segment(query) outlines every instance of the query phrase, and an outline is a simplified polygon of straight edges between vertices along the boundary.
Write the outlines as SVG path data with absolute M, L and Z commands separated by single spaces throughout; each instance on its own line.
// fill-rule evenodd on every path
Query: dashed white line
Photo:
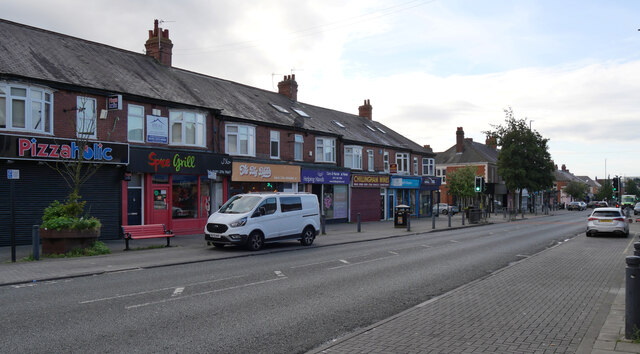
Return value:
M 395 255 L 399 255 L 399 253 L 393 251 L 389 251 L 389 253 Z
M 338 260 L 341 262 L 345 264 L 351 264 L 346 260 L 340 259 L 342 260 Z
M 179 287 L 175 289 L 172 295 L 172 297 L 173 297 L 181 295 L 184 290 L 184 287 Z
M 280 271 L 274 271 L 275 274 L 279 277 L 285 277 L 285 275 Z
M 342 268 L 350 266 L 362 264 L 372 262 L 386 259 L 394 257 L 398 257 L 395 255 L 390 256 L 372 259 L 360 262 L 352 263 L 345 262 L 347 263 L 346 264 L 341 266 L 331 267 L 333 268 L 328 268 L 329 270 L 333 270 Z
M 460 243 L 460 241 L 454 240 L 450 240 L 451 243 Z

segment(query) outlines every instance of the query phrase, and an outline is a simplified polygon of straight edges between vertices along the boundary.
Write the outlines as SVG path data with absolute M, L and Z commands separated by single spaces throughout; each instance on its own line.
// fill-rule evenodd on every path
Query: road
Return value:
M 477 279 L 583 232 L 587 211 L 525 221 L 324 247 L 298 248 L 283 247 L 283 252 L 255 254 L 251 256 L 184 265 L 107 274 L 96 276 L 0 288 L 0 335 L 4 352 L 204 352 L 282 353 L 304 352 L 359 328 L 364 327 Z

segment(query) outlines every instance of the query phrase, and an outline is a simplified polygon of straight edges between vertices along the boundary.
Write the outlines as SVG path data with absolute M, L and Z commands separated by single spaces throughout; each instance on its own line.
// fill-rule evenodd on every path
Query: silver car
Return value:
M 634 215 L 638 215 L 640 212 L 640 202 L 638 203 L 636 203 L 634 207 Z
M 587 221 L 586 235 L 589 237 L 602 233 L 610 233 L 620 235 L 626 237 L 629 235 L 629 224 L 622 213 L 621 209 L 617 208 L 595 208 Z

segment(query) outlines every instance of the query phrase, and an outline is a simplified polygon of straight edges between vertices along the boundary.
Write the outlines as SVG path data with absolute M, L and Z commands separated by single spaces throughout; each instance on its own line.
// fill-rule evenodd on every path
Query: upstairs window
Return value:
M 413 174 L 418 176 L 419 172 L 418 157 L 414 157 L 413 160 Z
M 52 135 L 53 117 L 53 92 L 44 88 L 0 83 L 0 130 L 16 130 L 28 132 L 48 133 Z
M 255 127 L 253 126 L 233 124 L 226 125 L 225 142 L 225 152 L 230 155 L 249 156 L 255 157 Z
M 83 97 L 78 96 L 77 99 L 76 113 L 77 111 L 77 122 L 76 129 L 78 138 L 91 138 L 95 139 L 97 137 L 96 130 L 97 121 L 96 102 L 95 98 Z
M 279 153 L 280 151 L 280 135 L 279 131 L 270 131 L 270 157 L 273 159 L 279 159 L 280 157 Z
M 434 167 L 435 163 L 433 158 L 422 158 L 422 175 L 429 176 L 433 176 L 434 174 Z
M 358 146 L 345 146 L 344 155 L 344 167 L 360 170 L 362 169 L 362 147 Z
M 205 138 L 206 132 L 205 119 L 205 115 L 206 114 L 188 111 L 177 111 L 173 110 L 169 112 L 170 124 L 170 142 L 172 145 L 205 146 Z
M 302 161 L 303 159 L 303 155 L 304 137 L 300 134 L 295 134 L 294 139 L 294 160 L 298 161 Z
M 389 152 L 385 151 L 383 155 L 383 168 L 384 172 L 389 173 L 390 171 L 390 165 L 389 156 Z
M 336 141 L 334 138 L 316 138 L 316 151 L 315 162 L 330 162 L 335 163 L 336 161 L 335 145 Z
M 128 104 L 128 116 L 127 120 L 128 130 L 128 141 L 144 142 L 144 107 L 136 105 Z
M 367 150 L 368 160 L 368 161 L 367 165 L 368 171 L 374 171 L 374 151 L 372 150 Z
M 409 163 L 410 165 L 409 158 L 409 153 L 396 153 L 396 158 L 397 170 L 398 174 L 409 174 Z

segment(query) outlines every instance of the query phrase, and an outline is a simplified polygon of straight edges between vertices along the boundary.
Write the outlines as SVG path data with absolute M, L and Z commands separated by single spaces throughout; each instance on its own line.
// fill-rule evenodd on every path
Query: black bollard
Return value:
M 39 260 L 40 256 L 40 244 L 39 229 L 39 225 L 33 225 L 32 228 L 32 253 L 35 260 Z
M 461 214 L 462 214 L 462 224 L 464 227 L 465 223 L 465 211 L 463 210 Z
M 407 231 L 411 231 L 410 222 L 411 218 L 409 213 L 407 212 L 406 216 L 407 220 Z
M 436 227 L 436 218 L 435 213 L 432 213 L 432 229 L 435 229 Z
M 361 214 L 359 213 L 357 213 L 357 232 L 361 232 Z
M 448 213 L 448 227 L 451 227 L 451 220 L 452 216 L 451 214 L 453 213 Z
M 634 255 L 636 256 L 640 256 L 640 242 L 635 242 L 634 245 Z
M 638 335 L 638 331 L 640 331 L 640 256 L 626 256 L 626 282 L 625 327 L 625 339 L 635 339 L 634 337 Z
M 322 215 L 321 218 L 321 229 L 322 235 L 326 235 L 326 230 L 325 226 L 326 222 L 325 219 L 325 215 Z

